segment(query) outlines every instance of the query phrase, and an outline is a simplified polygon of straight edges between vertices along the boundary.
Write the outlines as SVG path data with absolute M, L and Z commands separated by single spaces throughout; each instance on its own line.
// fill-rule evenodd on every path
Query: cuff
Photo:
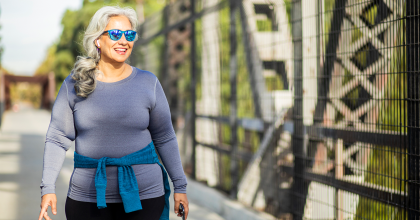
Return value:
M 55 194 L 55 186 L 45 186 L 41 187 L 41 197 L 46 194 Z
M 187 184 L 187 180 L 185 175 L 183 176 L 182 176 L 175 178 L 172 179 L 173 184 L 174 188 L 174 193 L 186 193 Z

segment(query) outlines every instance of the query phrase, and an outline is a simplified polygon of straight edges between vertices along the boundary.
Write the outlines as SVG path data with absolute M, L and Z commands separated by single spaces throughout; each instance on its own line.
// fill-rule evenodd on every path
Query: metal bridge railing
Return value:
M 419 44 L 420 8 L 418 0 L 179 0 L 166 6 L 164 10 L 146 19 L 139 31 L 140 39 L 136 44 L 131 57 L 131 64 L 154 73 L 159 77 L 171 108 L 173 123 L 177 133 L 186 172 L 194 178 L 227 193 L 232 197 L 253 208 L 265 211 L 281 219 L 420 219 L 419 190 L 419 72 Z

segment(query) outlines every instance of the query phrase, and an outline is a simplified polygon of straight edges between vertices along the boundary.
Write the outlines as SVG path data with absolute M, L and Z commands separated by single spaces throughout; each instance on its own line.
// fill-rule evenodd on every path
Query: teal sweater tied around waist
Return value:
M 99 159 L 95 159 L 78 154 L 74 151 L 74 168 L 97 168 L 95 179 L 95 183 L 97 198 L 97 207 L 100 209 L 107 207 L 106 204 L 105 193 L 107 183 L 106 172 L 106 166 L 118 166 L 118 178 L 119 190 L 123 203 L 126 214 L 127 213 L 142 209 L 136 177 L 132 168 L 131 165 L 136 164 L 152 164 L 157 163 L 162 169 L 165 193 L 165 204 L 163 212 L 159 220 L 169 220 L 169 197 L 171 192 L 166 171 L 163 166 L 159 161 L 158 156 L 155 151 L 153 140 L 144 148 L 138 151 L 120 158 L 115 158 L 103 157 Z

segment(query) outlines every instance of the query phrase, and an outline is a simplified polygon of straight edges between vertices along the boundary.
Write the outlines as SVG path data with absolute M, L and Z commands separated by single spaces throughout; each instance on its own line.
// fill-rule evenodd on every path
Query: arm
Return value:
M 155 105 L 150 112 L 149 129 L 155 146 L 170 177 L 173 183 L 175 193 L 186 193 L 187 180 L 183 170 L 175 132 L 172 125 L 169 105 L 161 85 L 158 79 L 156 79 L 155 86 Z
M 174 210 L 177 216 L 181 216 L 178 212 L 179 204 L 182 203 L 185 209 L 185 218 L 186 220 L 189 212 L 189 204 L 186 193 L 187 180 L 183 170 L 175 132 L 172 125 L 169 105 L 161 85 L 158 79 L 156 79 L 155 88 L 155 105 L 150 112 L 149 129 L 155 146 L 170 177 L 173 183 L 174 189 Z
M 47 213 L 48 206 L 52 206 L 52 211 L 55 216 L 56 212 L 55 183 L 64 161 L 66 152 L 70 147 L 75 138 L 75 130 L 74 126 L 73 113 L 68 101 L 68 88 L 65 80 L 60 88 L 60 89 L 54 104 L 51 115 L 51 120 L 47 131 L 44 151 L 42 180 L 40 184 L 42 201 L 41 204 L 41 210 L 39 220 L 43 217 L 46 219 L 50 219 Z
M 54 104 L 51 115 L 51 119 L 46 136 L 43 163 L 43 172 L 41 186 L 41 196 L 50 193 L 55 193 L 55 183 L 64 161 L 66 152 L 70 147 L 75 138 L 75 132 L 73 114 L 72 110 L 70 107 L 68 99 L 67 85 L 65 81 L 64 81 L 60 89 Z

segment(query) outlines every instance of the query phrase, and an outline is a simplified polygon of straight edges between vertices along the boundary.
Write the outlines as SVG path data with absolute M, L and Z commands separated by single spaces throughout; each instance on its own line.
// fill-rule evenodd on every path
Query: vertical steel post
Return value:
M 237 88 L 237 47 L 236 24 L 236 19 L 237 5 L 236 0 L 230 0 L 230 86 L 231 86 L 230 90 L 231 94 L 230 99 L 230 116 L 229 120 L 231 129 L 231 152 L 230 157 L 231 161 L 230 165 L 231 181 L 231 187 L 230 196 L 233 200 L 237 198 L 238 189 L 239 175 L 237 152 L 238 148 L 237 132 L 237 96 L 236 92 Z
M 177 115 L 176 117 L 171 117 L 173 126 L 176 130 L 177 128 L 176 123 L 178 116 L 177 106 L 176 99 L 177 94 L 174 94 L 173 85 L 172 81 L 173 81 L 169 68 L 170 68 L 169 61 L 170 57 L 169 50 L 169 37 L 168 39 L 169 33 L 164 34 L 164 41 L 162 51 L 162 63 L 160 73 L 160 77 L 165 94 L 171 110 L 172 116 Z M 167 4 L 163 10 L 163 29 L 169 26 L 169 19 L 171 11 L 170 4 Z M 175 98 L 175 103 L 174 101 Z
M 245 51 L 246 63 L 249 75 L 250 85 L 251 83 L 252 96 L 254 104 L 255 118 L 264 119 L 263 108 L 269 106 L 264 105 L 264 101 L 263 97 L 266 91 L 265 86 L 264 79 L 261 74 L 263 70 L 260 60 L 258 52 L 256 49 L 256 44 L 249 26 L 247 16 L 245 12 L 244 5 L 241 0 L 238 3 L 238 8 L 240 12 L 241 17 L 242 35 L 242 39 Z M 259 137 L 262 138 L 262 135 Z
M 419 66 L 419 38 L 420 34 L 419 33 L 420 18 L 419 13 L 420 12 L 418 0 L 406 0 L 406 27 L 407 75 L 407 122 L 408 146 L 407 150 L 408 156 L 408 198 L 408 219 L 412 219 L 419 220 L 420 216 L 418 211 L 420 207 L 419 204 L 419 148 L 420 123 L 419 116 L 420 118 L 419 99 L 419 75 L 420 71 Z
M 328 94 L 332 72 L 334 68 L 334 64 L 337 59 L 337 53 L 336 53 L 339 43 L 341 32 L 341 27 L 343 23 L 345 15 L 345 7 L 347 3 L 347 0 L 335 0 L 335 1 L 332 19 L 330 25 L 331 29 L 328 34 L 328 41 L 326 46 L 325 57 L 322 58 L 324 62 L 323 61 L 322 67 L 318 74 L 318 98 L 316 107 L 315 112 L 314 120 L 314 124 L 320 123 L 324 120 L 323 116 L 326 106 L 327 102 L 326 98 Z
M 195 21 L 194 19 L 191 23 L 191 50 L 190 54 L 191 64 L 191 105 L 191 124 L 191 128 L 192 148 L 192 178 L 196 180 L 196 147 L 197 143 L 196 138 L 196 50 Z M 191 13 L 191 17 L 195 15 L 195 0 L 190 0 Z
M 305 134 L 303 122 L 303 109 L 302 97 L 303 91 L 302 84 L 303 86 L 302 73 L 302 0 L 292 1 L 292 26 L 293 48 L 294 72 L 294 102 L 293 111 L 294 131 L 292 144 L 294 159 L 294 168 L 292 192 L 294 196 L 291 202 L 292 207 L 291 208 L 294 220 L 302 219 L 305 200 L 298 195 L 305 187 L 303 178 L 304 166 L 304 162 L 302 158 L 304 150 L 304 136 Z
M 168 37 L 169 33 L 164 34 L 164 39 L 162 55 L 163 61 L 162 59 L 161 74 L 162 86 L 164 90 L 171 108 L 172 106 L 173 108 L 171 101 L 170 86 L 169 65 L 169 46 Z M 165 29 L 168 25 L 169 21 L 170 5 L 168 4 L 164 7 L 163 12 L 163 29 Z

